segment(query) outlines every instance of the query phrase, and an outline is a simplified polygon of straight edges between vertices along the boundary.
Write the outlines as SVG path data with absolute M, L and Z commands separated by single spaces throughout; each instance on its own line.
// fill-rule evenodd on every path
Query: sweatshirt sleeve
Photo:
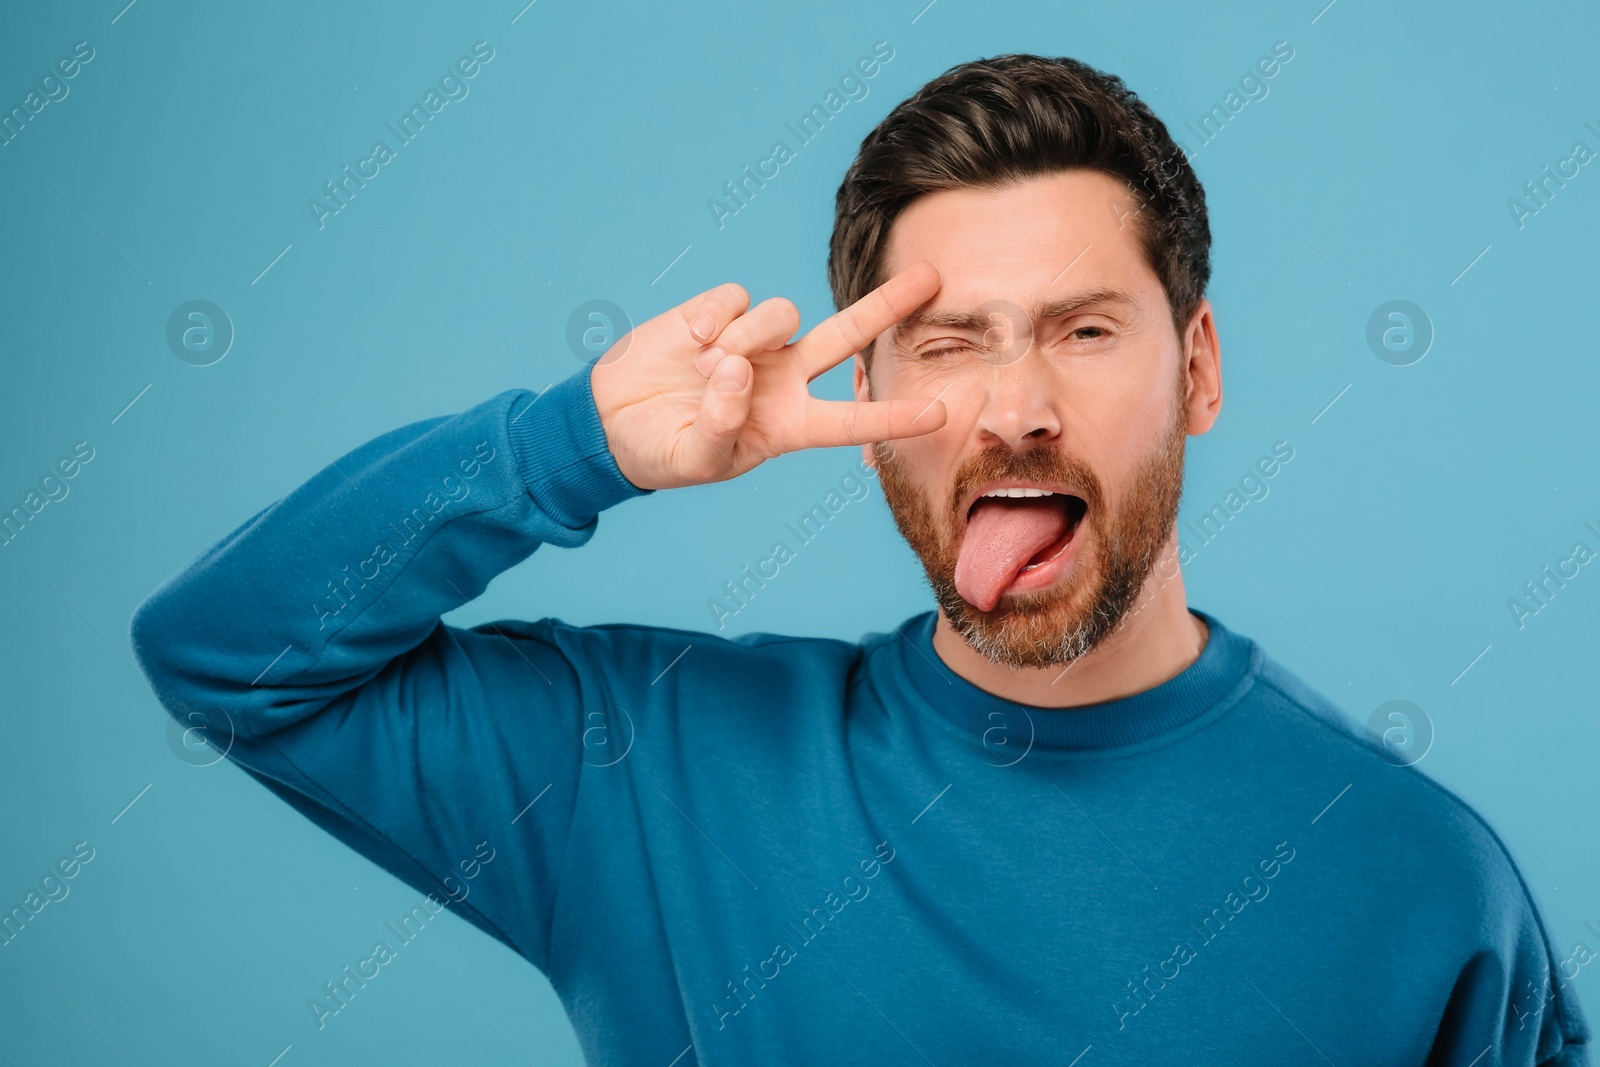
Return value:
M 1557 952 L 1529 887 L 1502 844 L 1498 846 L 1500 855 L 1485 858 L 1484 868 L 1498 873 L 1487 882 L 1478 944 L 1456 974 L 1427 1063 L 1429 1067 L 1484 1067 L 1489 1063 L 1530 1067 L 1587 1067 L 1591 1034 L 1570 982 L 1583 964 L 1597 957 L 1586 941 L 1579 941 L 1567 957 Z
M 139 663 L 167 712 L 315 823 L 415 888 L 433 895 L 546 971 L 550 924 L 582 766 L 582 716 L 578 671 L 550 634 L 553 621 L 488 623 L 465 630 L 443 624 L 439 616 L 480 595 L 492 578 L 547 543 L 572 549 L 588 541 L 604 508 L 645 492 L 622 476 L 607 447 L 585 369 L 539 394 L 510 389 L 458 415 L 421 421 L 384 434 L 351 451 L 251 518 L 150 594 L 131 617 L 131 642 Z

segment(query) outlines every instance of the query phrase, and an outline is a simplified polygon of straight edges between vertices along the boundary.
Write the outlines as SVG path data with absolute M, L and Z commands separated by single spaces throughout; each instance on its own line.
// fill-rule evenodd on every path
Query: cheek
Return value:
M 1098 478 L 1106 507 L 1117 513 L 1124 506 L 1136 478 L 1168 441 L 1178 404 L 1176 384 L 1129 361 L 1109 361 L 1092 368 L 1081 366 L 1070 385 L 1061 387 L 1064 400 L 1058 408 L 1065 429 L 1062 449 L 1082 459 Z
M 1126 375 L 1108 385 L 1101 408 L 1106 413 L 1111 424 L 1104 431 L 1116 441 L 1121 452 L 1130 458 L 1147 453 L 1165 439 L 1173 422 L 1180 417 L 1176 379 L 1160 373 L 1142 373 L 1136 376 Z
M 931 490 L 942 492 L 948 488 L 948 484 L 962 458 L 973 446 L 975 429 L 979 422 L 981 403 L 960 395 L 955 387 L 944 390 L 938 399 L 945 405 L 946 421 L 942 427 L 928 434 L 895 442 L 895 446 L 914 460 L 919 481 Z M 932 396 L 937 389 L 926 394 Z
M 891 463 L 896 467 L 901 483 L 914 486 L 923 493 L 937 491 L 940 477 L 950 470 L 949 456 L 953 447 L 953 441 L 945 436 L 950 427 L 948 422 L 941 430 L 917 437 L 892 440 L 881 443 L 876 450 L 880 459 Z
M 899 362 L 892 367 L 881 367 L 874 381 L 872 400 L 877 401 L 911 399 L 919 401 L 918 408 L 934 398 L 945 408 L 946 422 L 937 430 L 919 436 L 897 439 L 886 443 L 899 455 L 916 464 L 914 473 L 920 476 L 941 461 L 937 457 L 958 453 L 977 422 L 982 403 L 981 387 L 975 391 L 967 379 L 946 369 L 942 371 L 930 365 Z
M 877 449 L 880 489 L 897 511 L 906 511 L 936 528 L 942 526 L 948 507 L 950 484 L 960 452 L 961 439 L 949 431 L 949 422 L 944 429 L 924 435 L 884 442 Z
M 985 365 L 973 366 L 971 362 L 957 363 L 946 361 L 916 367 L 898 377 L 892 397 L 920 398 L 924 403 L 935 398 L 946 410 L 946 424 L 927 437 L 945 440 L 954 437 L 966 438 L 972 434 L 990 400 L 990 389 L 994 379 L 993 369 Z
M 1066 433 L 1063 445 L 1096 463 L 1099 470 L 1121 470 L 1124 458 L 1133 462 L 1149 447 L 1157 429 L 1171 413 L 1171 398 L 1164 392 L 1158 394 L 1140 375 L 1132 374 L 1128 363 L 1109 360 L 1090 366 L 1081 364 L 1057 378 L 1057 388 L 1062 400 L 1056 407 Z

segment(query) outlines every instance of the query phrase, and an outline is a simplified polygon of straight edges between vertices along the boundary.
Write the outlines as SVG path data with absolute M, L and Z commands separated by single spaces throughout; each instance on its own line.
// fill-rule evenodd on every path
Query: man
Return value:
M 538 396 L 512 389 L 463 413 L 402 427 L 357 448 L 243 525 L 151 596 L 132 619 L 133 644 L 163 703 L 315 822 L 520 953 L 551 978 L 593 1063 L 1584 1064 L 1588 1029 L 1527 887 L 1497 836 L 1465 804 L 1363 738 L 1331 704 L 1214 616 L 1187 608 L 1175 553 L 1185 436 L 1207 432 L 1221 408 L 1220 346 L 1206 289 L 1209 239 L 1202 189 L 1161 123 L 1119 80 L 1071 60 L 1015 55 L 954 67 L 899 106 L 868 137 L 841 187 L 828 269 L 840 312 L 799 338 L 795 305 L 720 285 L 641 325 L 592 366 Z M 729 479 L 787 451 L 856 443 L 927 572 L 938 608 L 859 641 L 752 635 L 736 639 L 625 623 L 576 628 L 555 618 L 453 629 L 439 620 L 544 543 L 574 549 L 591 538 L 601 511 L 645 492 Z M 808 381 L 855 355 L 855 401 L 811 398 Z M 309 1008 L 319 1023 L 343 1001 L 334 987 Z

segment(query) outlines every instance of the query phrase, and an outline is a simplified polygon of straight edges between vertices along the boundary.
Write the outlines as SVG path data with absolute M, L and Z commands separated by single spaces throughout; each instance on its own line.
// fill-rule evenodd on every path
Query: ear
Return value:
M 1222 401 L 1222 387 L 1220 369 L 1220 348 L 1211 303 L 1202 298 L 1185 332 L 1183 359 L 1187 368 L 1188 390 L 1185 399 L 1187 432 L 1191 435 L 1203 434 L 1210 430 L 1219 415 Z
M 853 392 L 857 402 L 870 402 L 870 382 L 867 375 L 866 363 L 861 354 L 857 353 L 853 359 Z M 864 467 L 876 468 L 874 449 L 870 443 L 865 443 L 861 446 Z

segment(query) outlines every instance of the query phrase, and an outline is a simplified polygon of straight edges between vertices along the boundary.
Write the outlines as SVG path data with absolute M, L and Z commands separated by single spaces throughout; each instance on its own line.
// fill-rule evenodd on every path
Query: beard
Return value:
M 927 495 L 908 473 L 904 460 L 888 442 L 873 443 L 881 486 L 899 531 L 921 561 L 939 607 L 968 645 L 994 663 L 1013 668 L 1038 668 L 1070 664 L 1100 645 L 1127 617 L 1174 530 L 1182 489 L 1186 434 L 1183 381 L 1176 413 L 1158 442 L 1138 463 L 1116 515 L 1107 512 L 1105 488 L 1087 464 L 1075 456 L 1041 448 L 1020 453 L 1000 446 L 977 453 L 958 468 L 949 489 L 950 510 L 937 520 Z M 991 480 L 1010 477 L 1033 482 L 1062 482 L 1076 487 L 1087 506 L 1074 534 L 1077 556 L 1066 575 L 1049 588 L 1003 596 L 991 611 L 982 611 L 958 593 L 954 577 L 967 518 L 957 510 L 971 490 Z

